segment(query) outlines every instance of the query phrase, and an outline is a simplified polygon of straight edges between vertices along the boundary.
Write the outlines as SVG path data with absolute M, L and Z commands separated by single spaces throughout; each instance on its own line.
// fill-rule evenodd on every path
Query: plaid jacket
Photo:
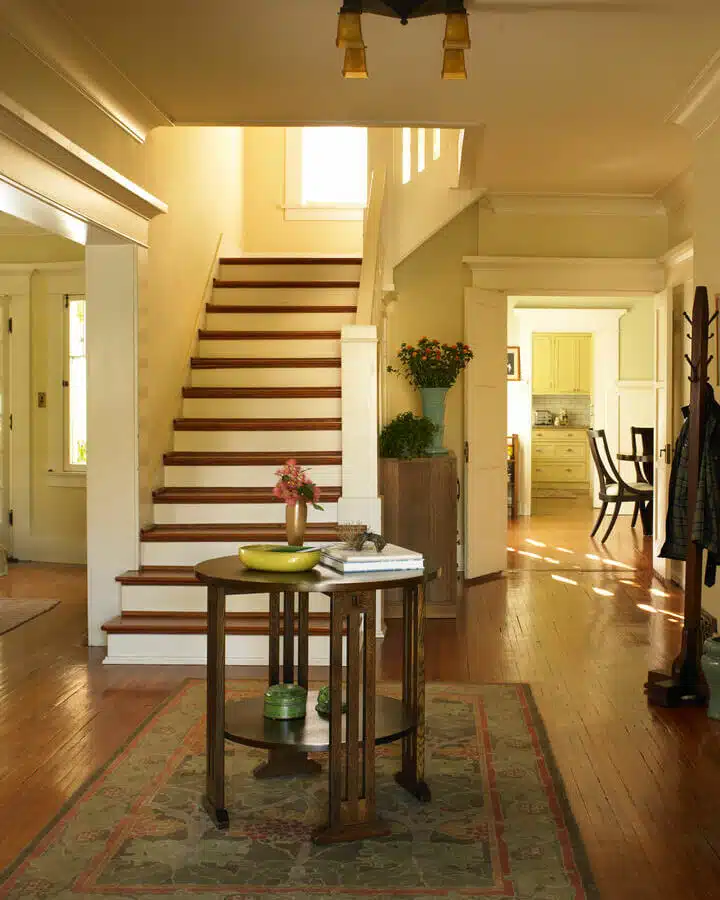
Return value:
M 705 584 L 709 587 L 715 583 L 717 565 L 720 558 L 720 406 L 715 400 L 712 390 L 708 384 L 706 403 L 706 423 L 703 441 L 696 506 L 691 529 L 691 539 L 709 552 L 705 575 Z M 666 529 L 666 540 L 660 552 L 660 557 L 683 560 L 687 558 L 689 526 L 688 516 L 689 408 L 685 407 L 683 411 L 685 419 L 676 443 L 671 472 Z

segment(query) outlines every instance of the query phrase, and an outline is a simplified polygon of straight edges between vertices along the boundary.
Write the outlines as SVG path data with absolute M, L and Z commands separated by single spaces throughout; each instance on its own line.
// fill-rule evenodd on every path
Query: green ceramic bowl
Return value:
M 261 571 L 276 572 L 301 572 L 310 570 L 319 563 L 321 552 L 320 548 L 306 547 L 300 547 L 278 544 L 253 544 L 239 547 L 238 552 L 241 561 L 247 568 Z
M 293 684 L 276 684 L 267 689 L 264 698 L 264 717 L 276 720 L 287 720 L 305 718 L 306 712 L 307 690 L 301 686 Z

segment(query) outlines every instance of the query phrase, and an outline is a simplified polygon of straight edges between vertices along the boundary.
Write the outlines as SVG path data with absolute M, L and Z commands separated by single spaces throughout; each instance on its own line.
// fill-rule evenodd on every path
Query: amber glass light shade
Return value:
M 342 71 L 343 77 L 348 78 L 364 79 L 368 77 L 365 48 L 345 48 L 344 64 Z
M 445 38 L 443 46 L 447 50 L 460 50 L 469 49 L 471 45 L 467 13 L 461 12 L 447 13 L 446 20 Z
M 338 25 L 336 41 L 337 48 L 360 48 L 364 47 L 361 24 L 361 14 L 356 12 L 343 12 L 341 11 L 338 16 Z
M 445 80 L 462 80 L 467 78 L 467 74 L 465 64 L 464 51 L 460 49 L 445 49 L 443 56 L 442 78 Z

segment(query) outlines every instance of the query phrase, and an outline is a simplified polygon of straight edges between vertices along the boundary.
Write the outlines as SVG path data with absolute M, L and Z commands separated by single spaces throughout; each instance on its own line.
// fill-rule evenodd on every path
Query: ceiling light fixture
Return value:
M 400 19 L 401 24 L 406 25 L 410 18 L 419 18 L 441 14 L 446 15 L 446 23 L 443 50 L 442 78 L 446 80 L 461 80 L 467 78 L 465 63 L 465 50 L 471 47 L 468 18 L 463 0 L 344 0 L 339 13 L 336 46 L 345 50 L 342 73 L 344 78 L 368 78 L 365 47 L 362 35 L 361 17 L 364 12 Z

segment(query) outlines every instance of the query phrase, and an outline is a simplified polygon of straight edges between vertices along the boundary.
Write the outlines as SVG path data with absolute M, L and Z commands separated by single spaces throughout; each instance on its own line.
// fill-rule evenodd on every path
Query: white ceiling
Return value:
M 0 237 L 19 236 L 33 236 L 49 234 L 50 233 L 30 223 L 0 211 Z
M 486 124 L 485 184 L 494 191 L 575 193 L 655 193 L 689 164 L 690 139 L 667 120 L 691 83 L 720 47 L 720 4 L 715 0 L 573 0 L 470 2 L 473 49 L 468 54 L 468 82 L 444 82 L 440 79 L 443 27 L 441 16 L 412 21 L 405 27 L 388 18 L 365 14 L 363 24 L 370 76 L 366 82 L 341 79 L 341 52 L 334 46 L 338 0 L 90 0 L 57 0 L 78 27 L 161 110 L 178 124 Z

